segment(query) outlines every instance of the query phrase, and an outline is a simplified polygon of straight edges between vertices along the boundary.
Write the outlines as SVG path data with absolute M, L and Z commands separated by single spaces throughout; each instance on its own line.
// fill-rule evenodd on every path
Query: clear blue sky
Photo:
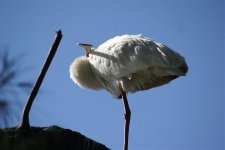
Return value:
M 31 125 L 36 126 L 45 126 L 56 125 L 78 131 L 87 136 L 106 145 L 113 150 L 122 149 L 123 141 L 123 108 L 122 101 L 118 101 L 105 91 L 94 91 L 81 89 L 72 82 L 69 77 L 69 66 L 73 59 L 84 54 L 83 50 L 76 46 L 76 42 L 84 42 L 92 44 L 96 47 L 104 41 L 117 35 L 128 34 L 141 34 L 163 43 L 176 50 L 185 57 L 190 69 L 186 77 L 179 78 L 167 85 L 143 92 L 139 92 L 128 96 L 132 113 L 129 150 L 224 150 L 224 90 L 224 17 L 224 0 L 123 0 L 116 0 L 112 1 L 100 0 L 91 1 L 83 0 L 67 0 L 63 1 L 55 0 L 28 0 L 18 1 L 0 0 L 0 46 L 9 45 L 13 57 L 24 52 L 26 57 L 21 64 L 32 67 L 30 71 L 24 72 L 23 79 L 34 81 L 37 76 L 53 40 L 55 31 L 61 29 L 63 33 L 63 38 L 56 55 L 44 80 L 40 94 L 33 105 L 31 112 Z M 25 102 L 27 95 L 20 95 Z

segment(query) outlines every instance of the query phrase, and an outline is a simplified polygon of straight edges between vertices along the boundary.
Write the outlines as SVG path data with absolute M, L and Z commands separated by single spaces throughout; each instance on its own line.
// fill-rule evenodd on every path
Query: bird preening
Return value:
M 76 58 L 72 63 L 70 67 L 70 77 L 76 84 L 83 88 L 87 88 L 96 90 L 101 89 L 105 89 L 115 97 L 118 98 L 122 98 L 124 104 L 125 116 L 124 150 L 128 149 L 129 126 L 131 113 L 127 99 L 127 93 L 133 93 L 139 91 L 151 89 L 151 88 L 163 85 L 181 76 L 185 76 L 188 70 L 188 67 L 184 58 L 178 53 L 174 51 L 167 46 L 140 35 L 124 35 L 120 36 L 117 36 L 109 40 L 102 44 L 97 48 L 92 48 L 92 45 L 80 43 L 79 46 L 85 49 L 87 55 Z

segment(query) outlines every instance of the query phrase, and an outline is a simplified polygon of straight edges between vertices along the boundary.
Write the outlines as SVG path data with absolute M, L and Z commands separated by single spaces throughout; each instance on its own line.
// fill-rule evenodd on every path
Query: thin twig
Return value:
M 43 80 L 48 69 L 55 54 L 60 42 L 62 38 L 62 34 L 60 29 L 59 31 L 56 32 L 56 34 L 55 39 L 50 49 L 49 53 L 47 57 L 40 73 L 32 90 L 25 106 L 24 109 L 22 117 L 21 123 L 18 128 L 21 129 L 25 129 L 30 127 L 29 118 L 29 113 L 33 102 L 38 92 Z

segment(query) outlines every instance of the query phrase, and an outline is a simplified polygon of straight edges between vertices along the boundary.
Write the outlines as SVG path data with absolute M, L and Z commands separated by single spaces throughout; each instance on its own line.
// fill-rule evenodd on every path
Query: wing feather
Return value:
M 103 87 L 114 95 L 119 97 L 120 93 L 117 82 L 123 79 L 124 83 L 124 87 L 127 92 L 135 92 L 139 90 L 143 90 L 147 89 L 167 83 L 176 77 L 179 76 L 185 75 L 186 72 L 181 70 L 181 65 L 187 67 L 184 58 L 176 52 L 164 45 L 156 42 L 148 38 L 143 37 L 140 35 L 124 35 L 122 36 L 118 36 L 105 42 L 96 49 L 89 54 L 89 60 L 93 71 L 96 73 L 99 80 L 102 83 Z
M 148 68 L 163 68 L 167 70 L 172 70 L 173 74 L 180 75 L 185 75 L 179 71 L 178 66 L 184 62 L 184 58 L 177 53 L 166 46 L 156 42 L 148 38 L 145 38 L 139 35 L 124 35 L 122 36 L 118 36 L 114 38 L 107 41 L 94 50 L 90 56 L 90 62 L 94 68 L 97 68 L 99 75 L 108 80 L 117 80 L 123 77 L 130 76 L 131 74 L 141 70 L 145 70 Z M 164 74 L 160 74 L 161 76 Z

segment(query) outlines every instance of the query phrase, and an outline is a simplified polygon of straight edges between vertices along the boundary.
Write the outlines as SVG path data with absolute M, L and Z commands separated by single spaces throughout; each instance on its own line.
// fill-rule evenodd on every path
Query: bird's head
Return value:
M 90 44 L 78 43 L 78 47 L 79 46 L 85 49 L 86 53 L 86 57 L 89 57 L 89 55 L 92 50 L 92 45 Z

